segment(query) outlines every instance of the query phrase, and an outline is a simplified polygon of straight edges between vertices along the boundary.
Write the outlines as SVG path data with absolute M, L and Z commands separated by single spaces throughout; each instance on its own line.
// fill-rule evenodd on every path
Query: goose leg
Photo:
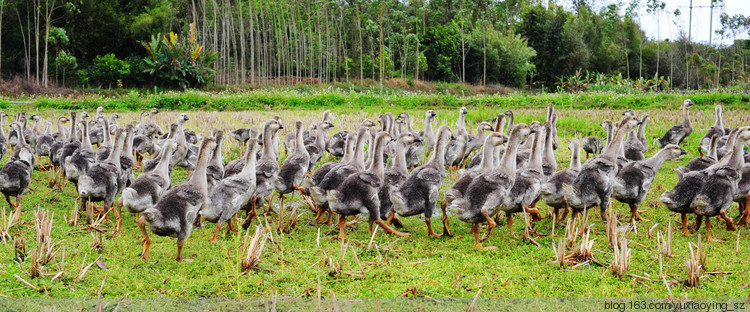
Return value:
M 242 225 L 243 229 L 247 229 L 252 222 L 256 218 L 257 214 L 256 208 L 257 196 L 254 196 L 251 203 L 251 208 L 252 209 L 248 210 L 246 218 Z
M 643 218 L 639 213 L 637 204 L 632 204 L 631 206 L 630 204 L 631 216 L 629 222 L 632 222 L 633 220 L 640 221 L 650 221 L 650 220 Z
M 686 213 L 681 213 L 682 221 L 682 231 L 684 236 L 689 236 L 688 232 L 687 221 L 688 223 L 688 218 Z
M 213 236 L 208 240 L 212 242 L 213 242 L 217 240 L 218 233 L 221 227 L 221 220 L 219 220 L 216 225 L 216 227 L 213 233 Z
M 122 217 L 121 210 L 123 203 L 123 201 L 121 197 L 118 201 L 116 208 L 114 211 L 116 216 L 116 225 L 115 230 L 113 234 L 115 236 L 119 233 L 121 229 Z
M 184 244 L 184 240 L 179 238 L 178 237 L 177 246 L 177 256 L 175 260 L 178 262 L 182 261 L 183 260 L 182 255 L 182 249 Z
M 513 230 L 513 226 L 512 228 L 513 221 L 512 216 L 511 214 L 507 214 L 506 219 L 507 226 L 509 230 L 511 236 L 513 236 L 514 235 Z
M 334 214 L 330 209 L 327 211 L 328 215 L 326 223 L 329 226 L 333 225 L 332 224 L 332 218 Z
M 741 216 L 740 219 L 737 224 L 739 226 L 743 226 L 747 224 L 750 217 L 750 192 L 749 192 L 746 197 L 746 202 L 739 208 L 743 208 L 741 212 Z
M 562 200 L 563 201 L 564 207 L 561 214 L 559 214 L 557 220 L 554 221 L 557 223 L 558 223 L 565 219 L 570 211 L 571 209 L 567 202 L 566 198 L 564 196 Z
M 280 204 L 279 215 L 279 230 L 282 231 L 283 229 L 281 223 L 282 223 L 281 221 L 283 218 L 283 213 L 284 209 L 283 205 L 284 201 L 284 196 L 283 194 L 279 194 L 280 200 Z M 269 209 L 271 209 L 270 206 Z
M 374 220 L 372 220 L 372 219 L 368 221 L 369 231 L 370 234 L 374 233 L 373 232 L 373 228 Z
M 722 219 L 726 222 L 727 231 L 736 231 L 736 228 L 732 218 L 726 216 L 726 212 L 725 210 L 721 210 L 719 216 Z
M 339 215 L 338 223 L 339 231 L 339 239 L 343 240 L 346 239 L 346 234 L 345 236 L 346 230 L 346 217 L 342 215 Z
M 698 151 L 701 158 L 702 157 L 704 156 L 702 148 L 703 147 L 699 145 L 698 147 Z
M 447 203 L 444 199 L 441 203 L 442 217 L 444 228 L 443 235 L 447 236 L 448 237 L 453 237 L 453 234 L 450 232 L 448 224 L 449 224 L 449 220 L 447 214 L 446 207 Z
M 384 229 L 382 230 L 386 231 L 386 233 L 404 237 L 408 236 L 412 236 L 411 235 L 410 233 L 405 233 L 398 231 L 387 225 L 381 220 L 377 218 L 374 222 Z
M 525 212 L 529 213 L 530 214 L 532 218 L 532 222 L 536 222 L 541 220 L 542 218 L 539 208 L 538 207 L 537 208 L 535 203 L 533 203 L 532 206 L 522 206 Z
M 136 218 L 136 222 L 139 226 L 141 230 L 143 238 L 142 242 L 143 244 L 143 250 L 141 254 L 141 259 L 146 260 L 148 260 L 151 241 L 147 235 L 145 219 L 141 218 Z
M 479 224 L 475 223 L 472 223 L 471 228 L 471 233 L 474 235 L 475 239 L 475 248 L 479 249 L 483 249 L 483 246 L 482 246 L 479 234 Z
M 431 236 L 438 238 L 442 236 L 442 234 L 438 234 L 433 231 L 431 224 L 431 219 L 430 217 L 426 217 L 425 220 L 428 230 L 428 237 Z
M 706 231 L 707 241 L 712 241 L 711 234 L 710 235 L 711 226 L 710 217 L 706 216 L 706 221 L 705 219 L 706 227 Z

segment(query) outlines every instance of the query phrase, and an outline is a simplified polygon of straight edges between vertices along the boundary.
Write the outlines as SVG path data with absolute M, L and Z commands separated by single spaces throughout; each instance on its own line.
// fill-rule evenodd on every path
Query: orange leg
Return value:
M 682 219 L 682 231 L 684 236 L 688 236 L 688 230 L 687 226 L 688 218 L 686 213 L 682 213 L 681 215 Z
M 143 250 L 141 255 L 141 259 L 146 260 L 148 260 L 151 241 L 148 236 L 146 230 L 146 224 L 145 219 L 139 218 L 137 218 L 136 221 L 138 224 L 141 230 L 143 238 L 142 242 L 143 244 Z
M 342 215 L 339 215 L 338 225 L 339 229 L 339 239 L 343 240 L 346 239 L 346 217 Z
M 218 236 L 218 233 L 221 227 L 221 221 L 218 221 L 216 225 L 216 227 L 213 233 L 213 236 L 208 240 L 211 241 L 216 241 Z
M 722 210 L 721 209 L 719 216 L 722 219 L 726 222 L 727 231 L 736 231 L 736 227 L 735 226 L 732 218 L 726 216 L 726 211 Z
M 177 256 L 175 260 L 178 262 L 182 261 L 183 260 L 182 255 L 182 251 L 184 243 L 184 240 L 178 238 L 177 245 Z
M 447 236 L 448 237 L 453 237 L 453 234 L 450 232 L 449 227 L 449 220 L 447 214 L 446 207 L 447 203 L 444 199 L 441 203 L 442 217 L 442 219 L 444 227 L 443 235 Z
M 431 218 L 425 218 L 425 220 L 428 230 L 428 237 L 431 236 L 438 238 L 438 237 L 442 236 L 442 234 L 438 234 L 433 231 L 431 224 Z

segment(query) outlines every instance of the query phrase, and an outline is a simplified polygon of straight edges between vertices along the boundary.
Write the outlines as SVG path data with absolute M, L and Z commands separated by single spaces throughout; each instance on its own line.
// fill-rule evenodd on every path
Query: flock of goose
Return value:
M 689 114 L 691 99 L 682 104 L 683 121 L 654 142 L 661 149 L 648 159 L 643 154 L 650 147 L 644 131 L 650 117 L 636 115 L 634 110 L 626 110 L 618 122 L 606 120 L 600 124 L 607 134 L 606 140 L 596 137 L 570 140 L 571 159 L 569 168 L 558 170 L 553 151 L 558 148 L 557 115 L 549 104 L 545 122 L 516 123 L 510 109 L 490 121 L 477 124 L 475 134 L 466 128 L 467 108 L 461 108 L 454 128 L 441 125 L 436 131 L 431 128 L 437 114 L 433 109 L 426 112 L 422 132 L 412 129 L 409 113 L 382 113 L 376 123 L 366 118 L 354 132 L 341 131 L 331 135 L 333 113 L 325 111 L 321 120 L 305 130 L 300 120 L 281 140 L 278 131 L 285 128 L 279 116 L 266 121 L 259 127 L 237 129 L 229 133 L 241 144 L 242 156 L 225 164 L 221 150 L 226 134 L 219 129 L 204 138 L 185 128 L 190 117 L 182 112 L 165 134 L 153 118 L 159 111 L 142 112 L 139 121 L 120 127 L 118 113 L 107 118 L 101 106 L 92 121 L 86 111 L 57 118 L 57 130 L 35 114 L 28 117 L 34 126 L 28 129 L 26 113 L 17 113 L 6 138 L 5 130 L 0 131 L 0 159 L 6 152 L 6 144 L 12 147 L 11 157 L 0 170 L 0 190 L 10 205 L 20 211 L 22 196 L 28 187 L 36 158 L 47 157 L 50 165 L 40 165 L 41 170 L 50 170 L 50 187 L 61 187 L 68 182 L 74 183 L 81 204 L 104 213 L 112 210 L 117 217 L 115 233 L 120 230 L 123 208 L 134 215 L 143 235 L 143 259 L 149 258 L 149 233 L 177 238 L 177 261 L 181 260 L 183 243 L 193 228 L 205 221 L 217 223 L 211 240 L 216 240 L 223 223 L 236 233 L 233 220 L 240 210 L 247 211 L 242 227 L 247 228 L 265 206 L 265 212 L 274 212 L 273 191 L 280 198 L 279 219 L 284 212 L 285 195 L 299 191 L 313 207 L 317 222 L 332 224 L 333 215 L 338 215 L 339 238 L 345 238 L 348 216 L 367 215 L 371 233 L 375 224 L 391 235 L 408 236 L 400 219 L 423 214 L 429 236 L 451 235 L 447 214 L 471 225 L 477 249 L 491 234 L 503 211 L 512 234 L 512 214 L 527 213 L 533 222 L 543 219 L 536 202 L 542 200 L 553 209 L 553 222 L 561 222 L 571 212 L 571 219 L 589 208 L 599 207 L 602 220 L 612 198 L 630 206 L 631 222 L 644 220 L 638 208 L 646 196 L 660 166 L 667 160 L 677 160 L 687 152 L 678 145 L 694 131 Z M 716 122 L 699 142 L 701 155 L 676 170 L 680 182 L 658 199 L 670 210 L 681 214 L 683 234 L 688 234 L 687 214 L 696 214 L 696 231 L 704 219 L 710 240 L 710 217 L 719 216 L 731 231 L 736 225 L 725 213 L 733 202 L 738 202 L 742 213 L 738 225 L 747 224 L 750 206 L 750 157 L 742 148 L 750 142 L 750 127 L 724 128 L 721 105 L 716 107 Z M 171 172 L 176 165 L 191 171 L 185 183 L 172 185 Z M 443 234 L 436 234 L 430 222 L 438 205 L 442 211 Z M 456 179 L 439 204 L 439 189 L 447 173 Z M 320 164 L 321 158 L 327 153 L 339 160 Z M 280 164 L 280 140 L 287 156 Z M 0 130 L 7 115 L 0 111 Z M 582 164 L 580 150 L 586 151 L 587 160 Z M 143 172 L 136 178 L 134 172 L 142 166 Z M 480 236 L 483 223 L 487 231 Z

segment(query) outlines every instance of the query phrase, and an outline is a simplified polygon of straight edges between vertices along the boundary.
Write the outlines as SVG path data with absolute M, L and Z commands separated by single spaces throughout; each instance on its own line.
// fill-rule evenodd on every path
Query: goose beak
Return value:
M 279 123 L 279 128 L 277 129 L 284 129 L 284 126 L 280 124 Z
M 536 129 L 532 128 L 530 128 L 530 134 L 536 133 L 538 131 Z
M 433 117 L 437 115 L 437 113 L 436 112 L 432 112 L 431 115 Z
M 685 149 L 681 149 L 681 155 L 686 155 L 688 153 Z
M 414 142 L 416 143 L 423 142 L 423 140 L 419 138 L 415 138 Z
M 330 128 L 334 128 L 334 124 L 333 124 L 329 122 L 328 125 Z
M 455 140 L 455 136 L 451 135 L 450 138 L 450 140 Z

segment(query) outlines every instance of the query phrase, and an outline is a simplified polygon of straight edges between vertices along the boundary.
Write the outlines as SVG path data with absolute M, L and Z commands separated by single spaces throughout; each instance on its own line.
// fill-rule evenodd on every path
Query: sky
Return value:
M 660 15 L 659 24 L 655 15 L 647 13 L 645 6 L 646 0 L 641 0 L 640 13 L 638 17 L 640 24 L 647 36 L 653 39 L 678 39 L 681 28 L 688 34 L 690 0 L 663 0 L 666 5 L 664 12 Z M 750 17 L 750 0 L 724 0 L 724 7 L 715 7 L 713 11 L 713 20 L 712 31 L 709 31 L 711 12 L 710 5 L 712 0 L 693 0 L 693 11 L 691 41 L 709 43 L 709 33 L 713 33 L 712 44 L 717 44 L 722 41 L 714 31 L 721 28 L 719 17 L 721 13 L 725 12 L 729 15 L 742 14 Z M 593 2 L 600 6 L 605 6 L 610 3 L 622 3 L 621 12 L 624 13 L 624 7 L 630 0 L 602 0 Z M 732 39 L 728 36 L 723 41 L 723 44 L 731 44 Z M 675 17 L 673 13 L 678 8 L 681 12 L 681 16 Z M 743 33 L 741 39 L 748 39 L 748 33 Z

